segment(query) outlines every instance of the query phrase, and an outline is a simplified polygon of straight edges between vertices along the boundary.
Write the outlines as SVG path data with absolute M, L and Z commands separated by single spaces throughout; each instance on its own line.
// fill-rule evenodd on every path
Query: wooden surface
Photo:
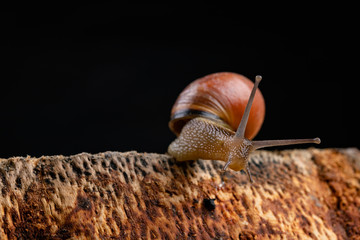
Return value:
M 310 149 L 305 150 L 267 151 L 255 151 L 251 157 L 250 166 L 255 183 L 250 184 L 245 174 L 229 170 L 226 174 L 226 183 L 223 188 L 219 188 L 220 181 L 219 172 L 224 163 L 217 161 L 194 161 L 183 163 L 176 163 L 169 155 L 128 152 L 107 152 L 92 155 L 85 153 L 72 156 L 18 157 L 0 160 L 0 239 L 178 239 L 354 239 L 360 239 L 360 154 L 358 149 Z

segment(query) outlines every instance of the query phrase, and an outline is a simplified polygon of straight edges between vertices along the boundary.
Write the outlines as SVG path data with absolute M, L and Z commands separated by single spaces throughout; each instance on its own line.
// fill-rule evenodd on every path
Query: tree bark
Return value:
M 169 156 L 164 154 L 128 152 L 108 152 L 96 154 L 83 153 L 72 156 L 15 157 L 7 159 L 0 159 L 0 239 L 185 239 L 266 239 L 270 238 L 303 239 L 358 239 L 360 234 L 360 153 L 358 149 L 310 149 L 300 150 L 266 151 L 256 151 L 251 155 L 250 167 L 255 183 L 251 184 L 244 173 L 228 170 L 225 175 L 225 186 L 220 187 L 220 171 L 225 163 L 218 161 L 206 161 L 202 160 L 179 163 Z

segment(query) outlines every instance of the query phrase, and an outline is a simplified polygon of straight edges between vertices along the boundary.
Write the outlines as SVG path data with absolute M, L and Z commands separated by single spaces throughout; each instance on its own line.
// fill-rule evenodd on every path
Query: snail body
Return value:
M 245 170 L 251 182 L 252 180 L 248 163 L 249 154 L 254 150 L 265 147 L 305 143 L 320 143 L 320 138 L 308 139 L 270 140 L 260 141 L 251 141 L 259 131 L 263 122 L 265 114 L 265 102 L 260 91 L 256 91 L 261 80 L 261 76 L 256 76 L 255 84 L 245 77 L 235 73 L 224 72 L 211 74 L 196 80 L 187 87 L 184 90 L 179 96 L 174 105 L 171 112 L 171 119 L 169 123 L 169 127 L 178 137 L 168 146 L 168 153 L 174 157 L 177 161 L 182 161 L 202 159 L 207 160 L 220 160 L 226 162 L 223 170 L 225 171 L 228 167 L 236 171 Z
M 179 161 L 184 161 L 198 159 L 217 160 L 228 159 L 231 151 L 234 147 L 232 143 L 232 139 L 235 133 L 234 131 L 218 124 L 214 124 L 212 120 L 200 117 L 198 117 L 191 120 L 183 127 L 182 132 L 177 139 L 169 147 L 168 152 Z M 229 166 L 232 170 L 238 171 L 244 169 L 244 165 L 245 161 L 240 156 L 237 156 L 238 161 L 234 161 Z M 245 147 L 251 148 L 251 144 L 248 142 L 244 143 L 242 149 L 247 148 Z M 234 154 L 239 154 L 240 152 L 235 150 Z

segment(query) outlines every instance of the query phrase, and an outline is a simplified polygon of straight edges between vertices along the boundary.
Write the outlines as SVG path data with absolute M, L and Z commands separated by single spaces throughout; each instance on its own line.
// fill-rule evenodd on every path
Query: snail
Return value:
M 320 143 L 320 138 L 304 139 L 264 140 L 252 140 L 259 131 L 264 120 L 265 112 L 265 102 L 260 90 L 257 90 L 262 77 L 257 75 L 254 83 L 244 76 L 236 73 L 224 72 L 210 74 L 196 80 L 186 87 L 177 99 L 172 109 L 169 125 L 170 130 L 178 137 L 168 146 L 168 153 L 178 161 L 182 161 L 202 159 L 207 160 L 220 160 L 226 162 L 222 170 L 224 172 L 229 168 L 236 171 L 245 170 L 250 182 L 253 182 L 249 168 L 248 160 L 250 153 L 257 149 L 268 147 L 307 143 Z

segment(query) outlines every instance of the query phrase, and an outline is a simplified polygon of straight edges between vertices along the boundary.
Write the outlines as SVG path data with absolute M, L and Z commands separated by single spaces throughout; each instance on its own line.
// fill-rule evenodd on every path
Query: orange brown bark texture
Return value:
M 0 160 L 0 240 L 15 239 L 360 239 L 360 153 L 358 149 L 309 149 L 274 151 L 256 151 L 251 155 L 250 166 L 255 183 L 251 184 L 244 173 L 228 170 L 225 175 L 226 184 L 220 189 L 220 172 L 224 162 L 200 160 L 178 163 L 168 155 L 160 154 L 129 152 L 108 152 L 96 154 L 83 153 L 71 156 L 17 157 Z

